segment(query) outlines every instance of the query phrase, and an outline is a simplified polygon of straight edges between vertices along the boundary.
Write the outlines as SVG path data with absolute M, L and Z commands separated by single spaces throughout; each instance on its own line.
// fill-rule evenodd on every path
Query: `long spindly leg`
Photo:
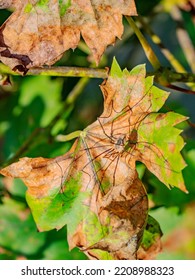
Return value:
M 105 145 L 105 144 L 101 146 L 101 150 L 103 147 L 103 151 L 99 152 L 98 153 L 98 149 L 96 150 L 95 151 L 96 156 L 92 155 L 94 154 L 94 148 L 97 146 L 93 145 L 93 149 L 90 149 L 92 148 L 88 146 L 87 142 L 85 142 L 86 152 L 88 153 L 89 157 L 90 160 L 83 166 L 82 170 L 88 169 L 87 168 L 90 164 L 94 172 L 93 176 L 97 178 L 96 179 L 98 182 L 101 190 L 103 191 L 102 185 L 102 181 L 103 181 L 107 171 L 111 168 L 111 164 L 113 163 L 115 159 L 118 155 L 118 153 L 119 152 L 115 151 L 114 146 L 113 144 L 109 144 Z M 92 140 L 96 141 L 92 138 L 91 140 Z M 98 164 L 95 163 L 97 162 Z

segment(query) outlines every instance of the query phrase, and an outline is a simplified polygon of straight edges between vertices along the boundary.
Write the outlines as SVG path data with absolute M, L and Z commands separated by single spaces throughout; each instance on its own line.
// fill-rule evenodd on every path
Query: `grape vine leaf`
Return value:
M 12 4 L 14 4 L 15 11 L 0 28 L 0 59 L 14 70 L 25 73 L 32 67 L 41 66 L 45 64 L 50 65 L 59 60 L 65 51 L 71 48 L 75 50 L 80 40 L 81 35 L 90 49 L 97 64 L 101 56 L 108 45 L 114 44 L 116 37 L 120 38 L 123 32 L 122 15 L 137 15 L 134 0 L 98 0 L 94 1 L 84 0 L 83 1 L 77 0 L 47 0 L 43 1 L 39 0 L 26 0 L 18 1 L 3 1 L 1 8 L 9 7 Z
M 91 259 L 135 259 L 143 234 L 147 219 L 148 204 L 146 191 L 138 176 L 135 165 L 136 161 L 140 161 L 168 187 L 175 186 L 186 192 L 186 190 L 181 171 L 186 166 L 180 152 L 185 142 L 180 135 L 181 131 L 174 126 L 187 118 L 173 112 L 165 113 L 157 113 L 168 97 L 168 93 L 153 85 L 153 77 L 146 77 L 145 65 L 139 65 L 130 72 L 126 69 L 122 71 L 114 59 L 108 79 L 100 86 L 104 97 L 104 111 L 98 119 L 82 131 L 68 153 L 53 159 L 35 158 L 23 158 L 0 171 L 2 175 L 21 178 L 28 187 L 27 196 L 27 201 L 32 211 L 37 226 L 40 231 L 50 230 L 54 228 L 59 229 L 66 224 L 68 232 L 68 240 L 70 249 L 76 246 L 82 249 Z

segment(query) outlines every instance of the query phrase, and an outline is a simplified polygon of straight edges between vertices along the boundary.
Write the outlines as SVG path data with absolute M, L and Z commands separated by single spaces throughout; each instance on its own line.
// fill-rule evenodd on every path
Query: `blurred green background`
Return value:
M 72 142 L 62 143 L 56 141 L 56 134 L 67 134 L 73 131 L 82 129 L 92 122 L 101 114 L 103 107 L 103 100 L 99 85 L 103 83 L 101 79 L 89 79 L 87 84 L 81 92 L 74 105 L 65 109 L 66 98 L 78 82 L 79 78 L 61 78 L 38 76 L 28 76 L 24 77 L 14 76 L 11 80 L 11 85 L 0 85 L 0 167 L 4 166 L 15 159 L 25 156 L 32 157 L 54 157 L 65 153 L 71 146 Z M 169 190 L 144 168 L 141 177 L 148 191 L 150 202 L 150 213 L 159 223 L 163 232 L 162 242 L 163 250 L 156 259 L 195 259 L 195 130 L 186 122 L 182 127 L 186 145 L 182 152 L 187 165 L 183 173 L 185 181 L 189 194 L 185 194 L 176 188 Z M 77 249 L 69 251 L 66 239 L 66 228 L 56 231 L 38 232 L 25 199 L 26 186 L 18 179 L 13 180 L 0 176 L 0 259 L 86 259 L 85 255 Z M 179 40 L 178 36 L 179 24 L 174 20 L 175 8 L 180 14 L 180 24 L 192 43 L 195 42 L 194 11 L 189 1 L 167 1 L 153 0 L 149 1 L 137 0 L 138 14 L 148 21 L 149 25 L 160 38 L 167 49 L 172 53 L 187 72 L 193 72 L 193 66 L 186 56 L 186 52 Z M 115 46 L 109 47 L 103 57 L 99 66 L 101 68 L 111 65 L 113 57 L 115 55 L 122 69 L 126 67 L 130 69 L 137 64 L 146 63 L 147 71 L 153 71 L 138 40 L 124 19 L 125 31 L 122 40 L 118 40 Z M 195 122 L 194 96 L 171 90 L 171 94 L 163 111 L 172 110 L 190 117 L 190 122 Z M 75 51 L 67 51 L 62 58 L 56 65 L 77 66 L 89 66 L 88 52 L 82 42 Z M 170 61 L 165 56 L 160 48 L 152 42 L 150 36 L 144 33 L 154 49 L 163 67 L 171 67 Z M 0 25 L 4 22 L 12 12 L 5 10 L 0 10 Z M 2 76 L 2 81 L 6 81 L 7 77 Z

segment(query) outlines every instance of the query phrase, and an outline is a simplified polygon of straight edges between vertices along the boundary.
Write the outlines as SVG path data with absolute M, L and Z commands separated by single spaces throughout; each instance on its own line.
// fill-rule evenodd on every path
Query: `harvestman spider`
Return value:
M 102 187 L 102 182 L 107 171 L 112 166 L 110 165 L 115 164 L 114 168 L 113 175 L 112 185 L 115 186 L 116 178 L 116 173 L 120 158 L 128 159 L 127 164 L 132 160 L 137 149 L 137 144 L 143 144 L 145 150 L 148 149 L 153 153 L 155 153 L 160 156 L 163 160 L 162 162 L 165 168 L 169 169 L 167 161 L 164 157 L 161 150 L 153 143 L 151 143 L 144 141 L 139 141 L 138 136 L 138 130 L 141 123 L 151 114 L 157 112 L 151 112 L 152 103 L 150 95 L 151 86 L 145 94 L 131 107 L 128 105 L 120 111 L 117 111 L 114 107 L 113 100 L 111 103 L 111 109 L 109 114 L 105 117 L 100 117 L 97 119 L 102 130 L 104 138 L 100 137 L 99 139 L 92 131 L 88 131 L 87 136 L 89 138 L 95 143 L 89 147 L 86 142 L 83 138 L 83 143 L 84 147 L 83 152 L 77 157 L 72 162 L 79 160 L 85 153 L 88 153 L 90 160 L 84 165 L 80 171 L 84 173 L 89 176 L 89 184 L 91 180 L 93 175 L 96 179 L 103 194 L 104 190 Z M 94 173 L 95 174 L 91 175 L 84 169 L 90 164 L 94 165 L 95 161 L 102 158 L 109 159 L 98 169 L 96 168 Z M 147 100 L 150 100 L 148 106 L 143 113 L 137 114 L 136 120 L 133 124 L 130 119 L 133 118 L 134 110 L 137 109 L 141 110 L 140 102 L 144 101 L 145 96 Z M 109 119 L 113 111 L 119 116 L 110 122 L 110 132 L 107 132 L 105 128 L 105 124 L 102 124 L 101 119 Z M 125 114 L 127 118 L 125 123 L 129 123 L 122 126 L 122 123 L 119 128 L 115 128 L 116 122 L 120 122 L 120 117 L 123 117 Z M 97 155 L 93 157 L 91 154 L 91 150 L 100 148 L 104 149 Z M 154 165 L 158 165 L 157 163 L 149 161 Z M 101 171 L 101 178 L 98 178 L 98 175 Z M 123 129 L 126 130 L 126 133 L 122 132 Z M 143 124 L 147 126 L 147 121 Z M 94 137 L 99 140 L 94 140 Z M 106 144 L 103 142 L 106 140 Z
M 171 170 L 168 164 L 167 160 L 164 156 L 162 152 L 154 143 L 150 143 L 145 141 L 139 141 L 138 136 L 138 131 L 139 127 L 144 120 L 151 114 L 157 112 L 151 112 L 152 103 L 150 102 L 147 109 L 142 114 L 138 114 L 135 122 L 131 124 L 131 118 L 133 118 L 133 111 L 140 103 L 145 97 L 148 98 L 147 94 L 150 94 L 151 86 L 146 94 L 144 95 L 131 107 L 128 105 L 120 111 L 116 111 L 112 100 L 111 106 L 111 110 L 109 115 L 105 117 L 99 117 L 98 121 L 102 130 L 106 140 L 110 140 L 108 144 L 103 146 L 108 148 L 94 159 L 92 161 L 101 156 L 102 157 L 110 159 L 110 163 L 108 165 L 106 164 L 96 171 L 97 175 L 103 168 L 103 175 L 100 181 L 100 185 L 106 172 L 110 167 L 113 162 L 115 162 L 113 177 L 113 187 L 115 184 L 116 179 L 115 176 L 119 161 L 120 157 L 128 158 L 127 164 L 128 163 L 133 160 L 134 154 L 137 150 L 137 145 L 141 143 L 144 147 L 144 152 L 148 149 L 154 154 L 162 158 L 162 167 Z M 106 119 L 110 117 L 113 111 L 117 114 L 119 114 L 118 118 L 111 121 L 110 128 L 110 132 L 107 132 L 105 128 L 105 124 L 102 124 L 101 119 Z M 119 117 L 125 114 L 127 115 L 127 119 L 125 123 L 128 122 L 128 124 L 114 128 L 117 121 L 120 121 Z M 156 163 L 148 160 L 144 161 L 149 161 L 152 165 L 160 166 Z M 94 146 L 88 149 L 98 148 L 96 141 Z M 122 129 L 127 129 L 128 127 L 128 132 L 124 133 L 123 134 Z M 147 122 L 144 122 L 144 125 L 147 125 Z M 148 124 L 152 122 L 149 120 Z M 97 142 L 101 143 L 101 140 Z

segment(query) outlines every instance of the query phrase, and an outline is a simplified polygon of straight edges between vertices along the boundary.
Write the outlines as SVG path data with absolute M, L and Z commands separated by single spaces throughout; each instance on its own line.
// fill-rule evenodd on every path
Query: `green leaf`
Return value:
M 42 111 L 42 115 L 40 119 L 40 125 L 43 127 L 49 124 L 53 118 L 58 113 L 62 106 L 61 100 L 62 80 L 58 79 L 54 80 L 51 80 L 51 78 L 46 76 L 37 76 L 35 77 L 30 77 L 23 82 L 21 88 L 21 93 L 19 98 L 19 102 L 18 111 L 21 111 L 35 100 L 40 100 L 40 103 L 41 101 L 43 107 L 41 111 Z M 30 113 L 33 115 L 34 112 Z M 30 116 L 27 117 L 30 118 Z
M 171 207 L 176 206 L 180 208 L 180 210 L 184 209 L 188 203 L 190 203 L 194 201 L 195 193 L 195 184 L 194 180 L 195 168 L 195 149 L 192 149 L 188 151 L 185 151 L 188 145 L 186 145 L 184 151 L 185 159 L 188 166 L 188 167 L 184 169 L 183 173 L 186 186 L 189 192 L 188 194 L 181 192 L 179 189 L 175 188 L 170 191 L 169 189 L 163 187 L 163 185 L 156 177 L 152 176 L 149 177 L 148 184 L 155 188 L 154 192 L 152 195 L 152 201 L 154 201 L 155 205 L 158 206 L 164 205 L 166 207 Z
M 86 198 L 89 194 L 80 191 L 80 175 L 78 175 L 77 179 L 71 178 L 66 184 L 66 189 L 62 194 L 60 191 L 61 186 L 60 185 L 50 191 L 47 196 L 40 197 L 32 196 L 27 191 L 26 198 L 29 205 L 32 210 L 34 218 L 38 227 L 42 231 L 46 231 L 55 228 L 59 229 L 68 223 L 68 229 L 72 235 L 72 233 L 86 214 L 88 210 L 86 206 L 82 203 Z
M 123 72 L 122 71 L 115 57 L 113 59 L 112 66 L 110 70 L 110 76 L 115 77 L 115 76 L 120 77 L 122 77 Z
M 141 154 L 144 155 L 141 160 L 152 173 L 157 176 L 159 180 L 163 182 L 167 187 L 175 186 L 185 191 L 185 186 L 183 181 L 183 177 L 181 172 L 186 165 L 180 153 L 180 152 L 184 145 L 183 139 L 180 135 L 181 131 L 173 126 L 179 122 L 181 122 L 186 119 L 186 118 L 178 114 L 171 112 L 165 114 L 151 114 L 147 116 L 140 124 L 138 131 L 138 144 L 137 146 Z
M 34 224 L 33 218 L 27 209 L 25 209 L 25 205 L 23 203 L 17 202 L 8 198 L 4 198 L 4 204 L 0 205 L 0 246 L 4 247 L 22 254 L 28 255 L 32 255 L 38 252 L 43 245 L 45 241 L 45 233 L 39 234 Z

